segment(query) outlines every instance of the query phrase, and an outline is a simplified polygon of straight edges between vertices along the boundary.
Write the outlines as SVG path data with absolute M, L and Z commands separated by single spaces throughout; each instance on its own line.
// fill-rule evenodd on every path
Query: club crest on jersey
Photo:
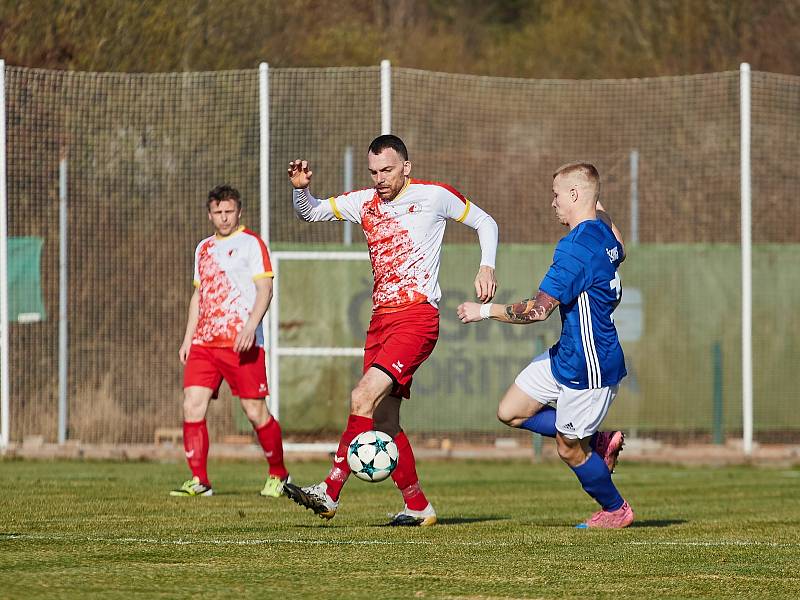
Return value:
M 619 251 L 618 246 L 615 246 L 611 249 L 606 248 L 606 252 L 609 258 L 610 262 L 614 263 L 613 262 L 618 260 L 619 258 Z

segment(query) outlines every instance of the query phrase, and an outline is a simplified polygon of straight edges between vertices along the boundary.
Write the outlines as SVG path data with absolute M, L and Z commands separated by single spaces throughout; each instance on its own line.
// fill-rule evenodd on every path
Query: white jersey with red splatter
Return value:
M 241 226 L 237 231 L 226 237 L 211 236 L 201 241 L 195 250 L 194 285 L 199 289 L 199 317 L 191 344 L 214 347 L 232 347 L 236 337 L 252 313 L 256 298 L 255 280 L 274 276 L 267 247 L 258 235 Z M 256 344 L 263 347 L 264 337 L 259 323 L 256 333 Z
M 444 184 L 410 179 L 401 192 L 391 201 L 382 201 L 374 188 L 350 192 L 321 202 L 308 195 L 314 206 L 306 205 L 307 210 L 295 208 L 304 220 L 321 221 L 337 219 L 360 223 L 366 237 L 374 276 L 373 309 L 374 313 L 389 313 L 426 301 L 436 307 L 441 297 L 438 279 L 442 243 L 447 219 L 457 220 L 477 230 L 484 224 L 494 231 L 493 243 L 482 244 L 483 255 L 481 263 L 494 267 L 494 257 L 497 242 L 496 225 L 491 217 L 450 186 Z

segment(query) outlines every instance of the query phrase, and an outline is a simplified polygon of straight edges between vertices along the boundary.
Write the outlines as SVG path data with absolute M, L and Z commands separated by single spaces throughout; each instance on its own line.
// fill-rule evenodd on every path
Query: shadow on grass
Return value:
M 488 517 L 460 517 L 442 518 L 437 520 L 437 526 L 446 526 L 468 524 L 483 522 L 498 521 L 508 520 L 508 517 L 490 516 Z M 320 526 L 341 529 L 359 529 L 365 527 L 390 527 L 389 523 L 384 523 L 369 525 L 354 525 L 334 523 L 327 521 L 320 520 L 316 522 L 305 523 L 292 525 L 292 527 L 301 528 L 319 528 Z M 401 528 L 409 526 L 397 526 Z
M 675 525 L 679 525 L 687 523 L 688 521 L 684 519 L 652 519 L 648 520 L 644 520 L 636 521 L 629 526 L 632 528 L 658 528 L 669 527 Z
M 456 525 L 483 522 L 509 520 L 508 517 L 496 516 L 487 516 L 485 517 L 458 517 L 442 518 L 437 520 L 437 524 L 442 525 Z

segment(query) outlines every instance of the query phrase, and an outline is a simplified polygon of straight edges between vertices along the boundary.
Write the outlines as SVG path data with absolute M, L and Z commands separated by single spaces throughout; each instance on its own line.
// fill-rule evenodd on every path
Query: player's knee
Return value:
M 351 412 L 354 414 L 364 416 L 371 416 L 374 408 L 375 399 L 371 393 L 363 386 L 357 386 L 351 393 Z
M 498 408 L 497 413 L 497 417 L 499 421 L 511 427 L 519 427 L 524 419 L 519 418 L 514 411 L 513 411 L 507 406 L 501 403 Z
M 183 407 L 184 419 L 188 421 L 200 421 L 205 417 L 206 407 L 206 402 L 201 398 L 196 397 L 190 394 L 185 394 L 183 402 Z
M 246 416 L 253 426 L 257 427 L 262 425 L 267 422 L 269 415 L 265 402 L 261 400 L 241 400 L 241 406 Z

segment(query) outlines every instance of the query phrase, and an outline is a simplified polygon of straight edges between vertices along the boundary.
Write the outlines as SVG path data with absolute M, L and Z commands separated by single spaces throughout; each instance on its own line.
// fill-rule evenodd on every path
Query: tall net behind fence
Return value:
M 757 441 L 797 442 L 800 437 L 800 415 L 796 409 L 796 392 L 790 376 L 796 367 L 800 353 L 800 268 L 800 205 L 797 201 L 797 191 L 800 187 L 800 148 L 797 143 L 800 136 L 800 77 L 754 72 L 752 76 L 752 176 L 753 198 L 752 216 L 753 262 L 753 325 L 754 435 Z
M 602 179 L 602 200 L 628 240 L 628 259 L 620 269 L 624 290 L 618 321 L 629 370 L 607 425 L 643 435 L 685 439 L 699 436 L 709 440 L 714 428 L 715 403 L 723 402 L 721 429 L 737 428 L 740 421 L 738 285 L 739 191 L 739 73 L 642 80 L 582 81 L 539 81 L 446 75 L 399 69 L 394 74 L 394 129 L 410 143 L 421 176 L 447 180 L 495 216 L 500 226 L 503 249 L 499 262 L 500 302 L 532 297 L 548 266 L 556 240 L 567 232 L 557 223 L 550 205 L 553 170 L 568 161 L 587 160 L 597 165 Z M 453 363 L 461 362 L 472 394 L 458 393 L 449 407 L 437 402 L 437 426 L 443 427 L 454 409 L 484 414 L 487 425 L 492 422 L 492 406 L 532 355 L 556 341 L 560 327 L 556 317 L 550 323 L 522 328 L 480 323 L 452 344 Z M 443 318 L 452 330 L 459 328 L 453 309 L 470 291 L 467 268 L 463 280 L 452 285 L 462 290 L 461 298 L 451 296 L 443 305 Z M 638 156 L 638 241 L 632 238 L 631 161 Z M 448 241 L 464 242 L 474 234 L 454 226 Z M 725 368 L 714 373 L 714 353 L 720 353 Z
M 228 182 L 242 190 L 247 225 L 258 226 L 258 170 L 259 142 L 257 71 L 152 75 L 71 73 L 7 68 L 9 234 L 43 239 L 42 282 L 47 318 L 39 323 L 11 324 L 11 438 L 18 441 L 35 434 L 54 442 L 57 428 L 58 352 L 58 157 L 65 156 L 68 168 L 69 342 L 69 439 L 85 442 L 150 442 L 159 427 L 181 427 L 181 369 L 177 354 L 186 323 L 188 302 L 192 292 L 192 256 L 197 241 L 210 234 L 205 205 L 206 192 L 217 183 Z M 210 422 L 213 432 L 227 432 L 232 428 L 228 403 L 219 403 Z
M 596 163 L 603 179 L 602 200 L 627 239 L 628 259 L 622 266 L 623 302 L 616 314 L 629 369 L 607 424 L 649 437 L 723 442 L 741 435 L 741 323 L 739 148 L 739 74 L 735 72 L 686 77 L 604 81 L 550 81 L 479 77 L 393 69 L 392 128 L 409 145 L 415 178 L 448 182 L 494 216 L 500 225 L 499 303 L 531 297 L 549 264 L 555 242 L 564 234 L 550 209 L 552 170 L 578 158 Z M 42 242 L 43 321 L 11 324 L 12 440 L 35 434 L 54 441 L 57 427 L 58 160 L 65 153 L 69 169 L 70 438 L 90 442 L 148 442 L 160 426 L 180 427 L 181 370 L 176 354 L 186 321 L 193 247 L 209 230 L 204 204 L 206 190 L 224 180 L 240 187 L 245 197 L 245 223 L 257 227 L 259 152 L 258 72 L 146 75 L 60 73 L 7 68 L 9 235 Z M 755 434 L 762 441 L 797 438 L 800 426 L 787 376 L 798 356 L 797 263 L 800 211 L 791 194 L 800 184 L 796 170 L 800 78 L 753 72 L 753 178 Z M 345 158 L 352 147 L 352 188 L 369 187 L 365 148 L 380 131 L 380 73 L 376 68 L 270 70 L 270 221 L 272 249 L 365 250 L 363 236 L 356 225 L 348 247 L 343 223 L 306 224 L 294 218 L 285 168 L 291 158 L 308 158 L 314 172 L 312 191 L 322 198 L 345 190 Z M 432 437 L 461 436 L 477 439 L 511 435 L 494 417 L 497 400 L 531 356 L 558 339 L 559 319 L 523 328 L 485 322 L 463 327 L 454 316 L 457 304 L 474 296 L 471 283 L 480 260 L 476 235 L 465 226 L 449 224 L 442 262 L 442 326 L 437 350 L 415 376 L 414 398 L 402 409 L 407 430 Z M 368 322 L 371 281 L 368 264 L 288 263 L 282 264 L 280 334 L 283 346 L 361 346 Z M 283 358 L 280 413 L 287 436 L 334 436 L 345 420 L 350 389 L 361 371 L 358 359 Z M 249 430 L 227 397 L 214 405 L 209 422 L 215 437 Z

